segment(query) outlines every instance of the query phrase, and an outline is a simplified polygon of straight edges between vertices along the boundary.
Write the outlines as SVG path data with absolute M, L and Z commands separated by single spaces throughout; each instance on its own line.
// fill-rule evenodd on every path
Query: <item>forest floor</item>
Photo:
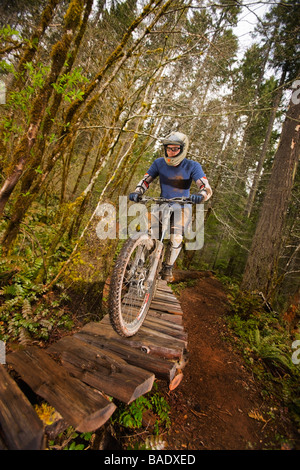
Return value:
M 165 437 L 167 449 L 180 450 L 227 450 L 300 449 L 300 435 L 294 427 L 284 406 L 275 397 L 264 399 L 264 385 L 253 376 L 242 355 L 234 345 L 234 337 L 225 324 L 225 316 L 228 315 L 229 305 L 223 286 L 212 274 L 202 273 L 192 286 L 183 289 L 178 296 L 183 310 L 183 322 L 188 335 L 188 345 L 189 359 L 184 371 L 184 378 L 178 387 L 170 392 L 166 387 L 163 391 L 171 407 L 171 428 Z
M 175 390 L 170 391 L 168 385 L 162 381 L 157 382 L 159 392 L 164 396 L 170 407 L 171 426 L 159 436 L 164 441 L 164 450 L 182 451 L 211 450 L 300 450 L 300 432 L 290 418 L 289 412 L 278 395 L 272 395 L 266 384 L 257 378 L 238 346 L 238 340 L 228 326 L 226 320 L 230 314 L 230 304 L 223 284 L 210 272 L 182 271 L 176 270 L 172 287 L 181 305 L 183 312 L 183 324 L 188 336 L 188 361 L 183 371 L 183 379 Z M 121 437 L 111 430 L 110 424 L 107 431 L 100 432 L 103 447 L 95 447 L 107 450 L 115 449 L 119 450 L 131 448 L 136 439 L 142 438 L 141 445 L 149 433 L 150 429 L 139 429 L 132 432 L 125 428 Z M 85 317 L 87 309 L 91 312 L 98 306 L 98 295 L 92 296 L 95 286 L 82 299 L 72 298 L 71 305 L 80 320 Z

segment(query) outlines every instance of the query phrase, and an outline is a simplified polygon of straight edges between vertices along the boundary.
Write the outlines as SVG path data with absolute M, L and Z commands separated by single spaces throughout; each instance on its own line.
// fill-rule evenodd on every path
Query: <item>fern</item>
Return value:
M 275 334 L 271 334 L 264 337 L 262 337 L 260 332 L 258 328 L 250 335 L 250 342 L 252 345 L 253 349 L 256 353 L 262 360 L 275 366 L 280 369 L 284 372 L 293 373 L 293 364 L 292 366 L 290 351 L 287 350 L 286 345 L 280 342 Z
M 16 285 L 12 284 L 14 285 L 7 285 L 3 286 L 1 290 L 0 291 L 0 295 L 7 296 L 16 296 L 17 294 L 17 289 Z
M 30 336 L 27 330 L 23 327 L 21 327 L 19 331 L 18 339 L 19 343 L 23 346 L 28 346 L 32 341 Z
M 163 437 L 156 435 L 158 436 L 149 436 L 146 438 L 145 445 L 145 449 L 148 450 L 164 450 L 166 447 L 166 442 L 161 438 Z
M 8 256 L 2 254 L 0 245 L 0 341 L 19 340 L 23 345 L 31 339 L 48 339 L 53 326 L 69 328 L 73 325 L 70 314 L 65 312 L 60 305 L 66 299 L 62 295 L 54 299 L 52 295 L 47 296 L 47 288 L 36 281 L 45 263 L 44 254 L 48 248 L 51 237 L 48 235 L 56 233 L 53 227 L 45 226 L 46 231 L 40 231 L 40 220 L 42 216 L 39 204 L 35 211 L 35 206 L 23 223 L 21 231 L 24 235 L 19 246 Z M 52 270 L 56 269 L 61 256 L 56 253 L 49 263 L 47 275 Z
M 31 305 L 28 299 L 24 299 L 22 309 L 22 314 L 24 319 L 30 319 L 30 318 L 32 315 L 32 310 Z
M 33 280 L 36 276 L 40 269 L 43 264 L 43 262 L 42 258 L 36 258 L 33 262 L 33 263 L 28 269 L 24 271 L 24 278 L 27 279 Z

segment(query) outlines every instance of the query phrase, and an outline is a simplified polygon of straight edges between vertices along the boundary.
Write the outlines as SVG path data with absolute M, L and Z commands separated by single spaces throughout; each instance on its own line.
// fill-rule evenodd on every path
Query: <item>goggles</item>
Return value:
M 166 146 L 166 149 L 167 151 L 176 152 L 182 149 L 180 148 L 182 147 L 175 147 L 171 146 L 173 147 Z

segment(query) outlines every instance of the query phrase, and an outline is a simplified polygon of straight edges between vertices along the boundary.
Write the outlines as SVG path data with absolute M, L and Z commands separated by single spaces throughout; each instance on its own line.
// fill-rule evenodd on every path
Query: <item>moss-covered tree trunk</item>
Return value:
M 273 167 L 269 183 L 262 207 L 259 219 L 253 239 L 251 249 L 249 253 L 244 273 L 242 284 L 242 288 L 249 291 L 261 291 L 267 296 L 269 296 L 277 277 L 278 262 L 282 246 L 282 238 L 284 231 L 286 215 L 298 163 L 300 150 L 300 103 L 294 102 L 292 96 L 288 112 L 282 130 L 280 143 L 274 159 Z
M 31 152 L 36 141 L 38 133 L 48 105 L 54 90 L 53 85 L 56 81 L 64 65 L 73 40 L 74 33 L 80 23 L 83 5 L 82 0 L 72 0 L 65 16 L 65 27 L 63 37 L 53 47 L 51 53 L 52 60 L 49 74 L 44 84 L 38 93 L 34 101 L 30 112 L 29 123 L 26 131 L 16 148 L 11 160 L 12 162 L 11 169 L 0 190 L 0 216 L 3 212 L 6 204 L 15 187 L 20 179 L 31 158 Z

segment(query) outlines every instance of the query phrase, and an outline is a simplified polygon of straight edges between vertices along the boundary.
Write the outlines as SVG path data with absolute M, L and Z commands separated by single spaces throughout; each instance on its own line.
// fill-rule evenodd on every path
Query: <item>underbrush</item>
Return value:
M 120 403 L 117 409 L 110 419 L 114 430 L 115 436 L 122 445 L 122 449 L 135 450 L 156 450 L 163 449 L 165 444 L 163 437 L 167 432 L 171 424 L 169 416 L 170 410 L 170 406 L 160 391 L 157 382 L 154 382 L 152 391 L 147 394 L 140 397 L 128 405 Z
M 160 391 L 157 382 L 154 382 L 154 386 L 150 392 L 138 398 L 134 401 L 127 405 L 121 402 L 115 401 L 117 408 L 106 424 L 94 432 L 84 433 L 76 432 L 74 428 L 70 426 L 65 429 L 53 438 L 53 437 L 48 438 L 46 445 L 47 449 L 52 450 L 124 450 L 159 450 L 165 447 L 164 437 L 170 426 L 170 406 Z M 45 402 L 35 405 L 35 410 L 42 421 L 45 427 L 55 425 L 55 423 L 60 417 L 54 408 Z
M 233 333 L 235 345 L 241 350 L 247 363 L 255 376 L 263 383 L 265 396 L 279 402 L 287 409 L 292 420 L 299 429 L 300 423 L 300 392 L 299 388 L 300 374 L 300 332 L 299 325 L 291 331 L 289 325 L 284 321 L 283 316 L 272 310 L 260 295 L 246 293 L 239 290 L 238 286 L 226 282 L 227 293 L 230 305 L 230 312 L 226 319 L 229 327 Z
M 55 330 L 61 328 L 70 330 L 73 325 L 72 316 L 66 307 L 66 304 L 69 299 L 62 284 L 57 284 L 54 289 L 49 290 L 41 283 L 36 283 L 36 277 L 43 264 L 43 260 L 40 258 L 31 259 L 28 257 L 15 256 L 17 257 L 2 258 L 0 262 L 0 340 L 7 342 L 17 341 L 24 345 L 34 340 L 48 340 L 50 336 Z

